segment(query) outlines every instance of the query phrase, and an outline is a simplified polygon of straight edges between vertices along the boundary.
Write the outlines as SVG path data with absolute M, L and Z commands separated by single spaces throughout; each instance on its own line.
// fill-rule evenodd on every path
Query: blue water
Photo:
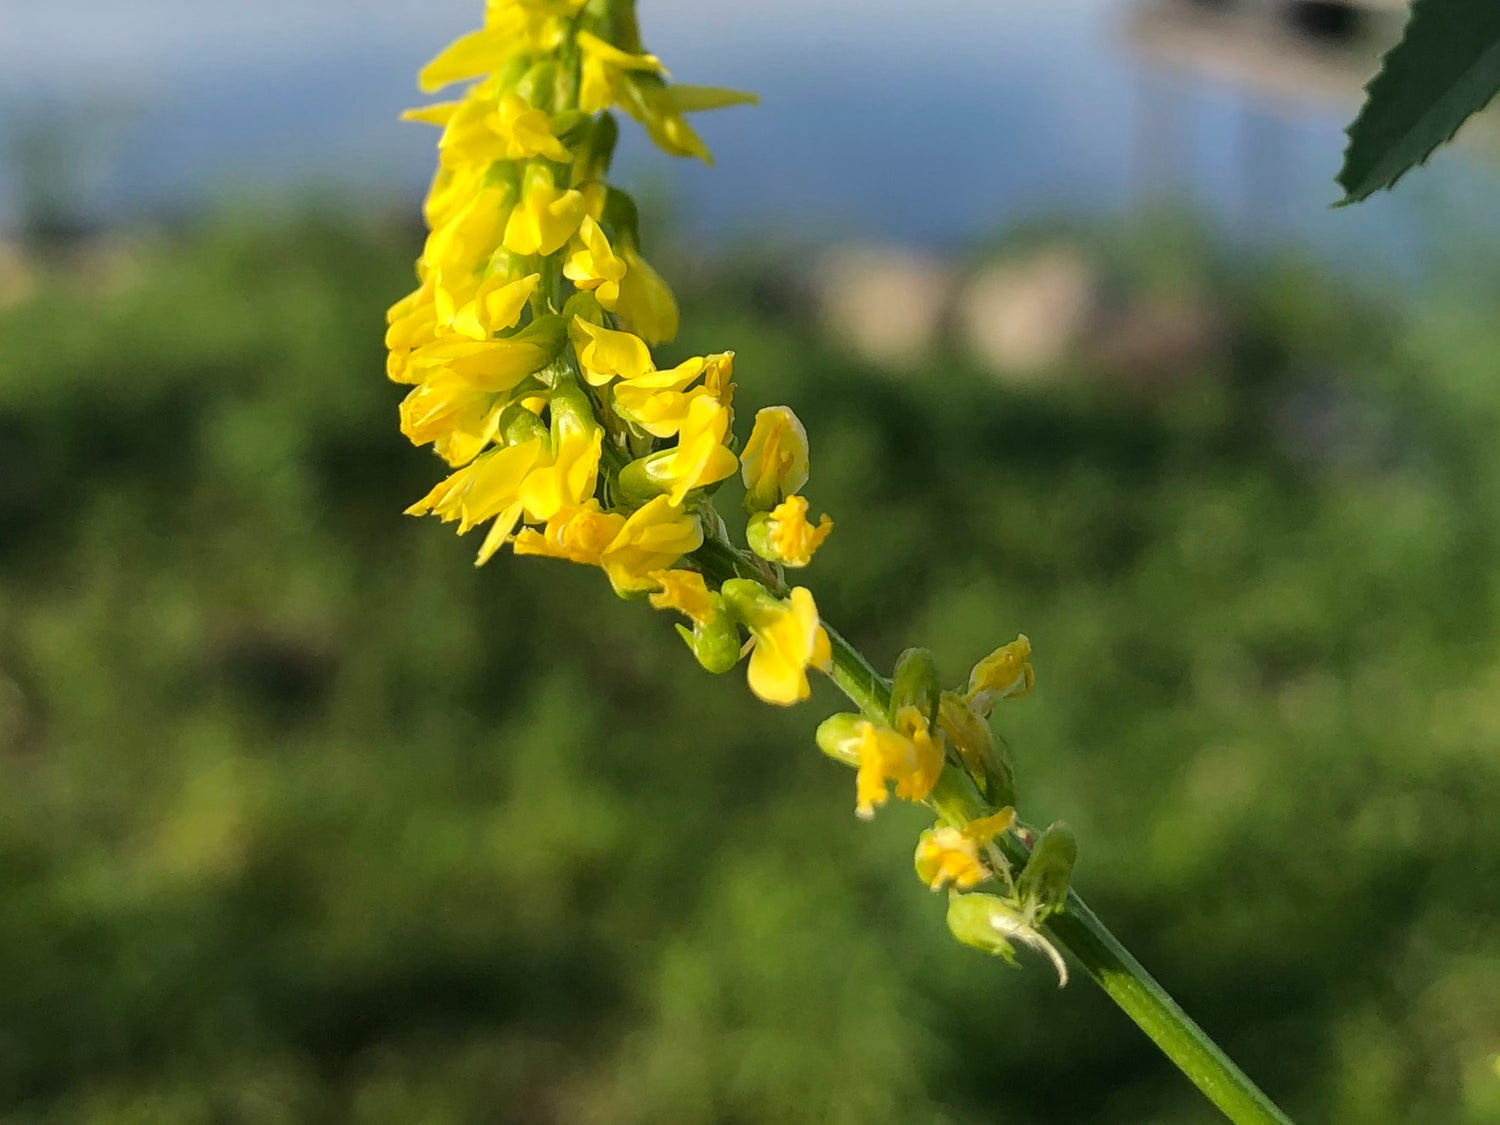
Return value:
M 697 119 L 718 160 L 711 169 L 654 155 L 634 135 L 621 149 L 622 177 L 669 192 L 698 236 L 711 241 L 754 230 L 943 246 L 1039 213 L 1109 214 L 1166 194 L 1199 209 L 1231 235 L 1312 245 L 1329 254 L 1406 255 L 1450 197 L 1463 192 L 1463 157 L 1445 158 L 1420 186 L 1351 210 L 1329 211 L 1349 105 L 1277 107 L 1208 81 L 1161 73 L 1131 55 L 1119 31 L 1120 3 L 1080 0 L 1013 22 L 974 2 L 983 19 L 959 20 L 968 9 L 956 0 L 933 0 L 949 24 L 888 15 L 850 36 L 828 19 L 779 37 L 773 24 L 714 22 L 680 2 L 653 43 L 683 80 L 743 86 L 761 92 L 764 104 Z M 224 50 L 145 68 L 122 80 L 100 65 L 96 78 L 42 66 L 26 80 L 0 78 L 0 128 L 11 135 L 45 121 L 75 150 L 68 164 L 74 194 L 92 218 L 102 221 L 191 210 L 224 197 L 244 204 L 280 200 L 312 188 L 372 202 L 416 197 L 431 167 L 433 131 L 394 120 L 401 109 L 419 100 L 409 76 L 447 31 L 295 43 L 296 49 Z M 0 224 L 15 217 L 17 177 L 0 176 Z M 443 16 L 451 24 L 463 13 L 449 5 Z

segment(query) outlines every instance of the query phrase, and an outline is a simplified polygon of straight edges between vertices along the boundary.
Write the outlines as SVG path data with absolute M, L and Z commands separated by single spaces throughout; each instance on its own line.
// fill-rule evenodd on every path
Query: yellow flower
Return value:
M 555 451 L 553 456 L 530 473 L 520 492 L 527 518 L 532 521 L 548 521 L 560 511 L 576 509 L 593 496 L 596 487 L 603 432 L 597 425 L 585 426 L 569 425 L 554 436 Z
M 603 554 L 625 525 L 625 517 L 617 513 L 601 511 L 597 500 L 590 499 L 578 508 L 560 511 L 547 521 L 544 534 L 525 528 L 515 538 L 514 553 L 518 555 L 537 555 L 559 558 L 586 565 L 600 566 Z
M 683 556 L 697 549 L 703 541 L 702 527 L 696 517 L 687 514 L 663 497 L 657 497 L 632 514 L 603 553 L 600 561 L 617 593 L 651 590 L 658 585 L 651 574 L 669 568 Z
M 439 319 L 445 323 L 451 320 L 456 309 L 469 300 L 479 283 L 478 271 L 494 252 L 511 210 L 513 187 L 499 183 L 480 189 L 442 225 L 435 228 L 428 238 L 421 259 L 421 269 L 435 281 L 434 298 Z
M 625 379 L 637 379 L 654 370 L 651 354 L 644 341 L 629 333 L 605 328 L 576 315 L 571 323 L 571 333 L 585 379 L 592 385 L 601 387 L 617 377 Z
M 621 282 L 627 272 L 626 262 L 614 254 L 608 240 L 599 224 L 591 217 L 585 216 L 578 232 L 579 245 L 567 259 L 563 268 L 564 276 L 573 281 L 576 287 L 582 290 L 592 290 L 601 307 L 610 310 L 615 309 L 621 290 Z
M 985 866 L 979 850 L 1015 823 L 1015 810 L 1009 806 L 987 817 L 976 818 L 961 829 L 943 825 L 922 832 L 916 852 L 915 864 L 918 875 L 935 892 L 950 881 L 960 890 L 966 890 L 991 877 L 993 872 Z
M 707 624 L 713 619 L 718 611 L 713 593 L 708 589 L 703 575 L 697 571 L 679 570 L 660 570 L 647 575 L 659 586 L 659 591 L 650 595 L 650 604 L 657 609 L 673 609 L 682 613 L 698 624 Z
M 751 512 L 771 510 L 786 496 L 799 491 L 806 482 L 809 474 L 809 448 L 805 429 L 790 408 L 783 406 L 762 408 L 757 414 L 751 435 L 741 456 L 742 475 L 747 489 L 746 506 Z
M 565 336 L 564 322 L 557 316 L 545 316 L 536 319 L 515 334 L 501 339 L 478 341 L 459 336 L 441 338 L 414 351 L 408 361 L 410 370 L 425 381 L 439 372 L 450 372 L 459 376 L 477 390 L 497 393 L 510 391 L 526 377 L 548 365 L 562 349 Z
M 733 366 L 735 354 L 732 350 L 708 356 L 705 361 L 704 386 L 716 399 L 726 406 L 730 406 L 734 397 Z
M 633 71 L 649 73 L 664 77 L 668 73 L 656 57 L 643 54 L 630 54 L 584 30 L 577 35 L 577 42 L 583 53 L 580 93 L 580 109 L 590 114 L 607 109 L 620 98 L 623 74 Z
M 503 243 L 505 248 L 519 255 L 552 254 L 566 244 L 578 229 L 585 215 L 586 207 L 584 196 L 578 190 L 558 188 L 544 165 L 533 163 L 528 166 L 523 179 L 520 202 L 514 207 L 505 226 Z
M 452 371 L 441 371 L 424 380 L 407 395 L 400 407 L 400 430 L 415 446 L 439 441 L 439 452 L 450 465 L 461 465 L 472 459 L 493 437 L 502 405 L 500 396 L 476 389 L 470 382 Z
M 833 522 L 825 513 L 815 528 L 807 519 L 808 501 L 802 496 L 792 495 L 772 510 L 766 519 L 764 535 L 768 551 L 766 556 L 789 567 L 800 568 L 809 565 L 813 555 L 833 530 Z
M 916 748 L 910 740 L 895 730 L 863 720 L 858 727 L 859 742 L 857 746 L 858 768 L 856 779 L 856 814 L 862 819 L 871 819 L 877 809 L 888 801 L 887 782 L 894 779 L 900 781 L 913 777 L 920 769 Z
M 1028 660 L 1031 650 L 1029 639 L 1024 635 L 1019 635 L 1016 640 L 1000 647 L 976 664 L 972 670 L 965 699 L 978 715 L 987 717 L 999 699 L 1023 696 L 1033 688 L 1034 672 Z
M 897 777 L 897 796 L 914 801 L 924 800 L 935 786 L 943 768 L 943 749 L 933 735 L 926 718 L 916 706 L 904 706 L 895 715 L 895 727 L 911 743 L 915 768 L 909 773 Z
M 415 381 L 408 376 L 409 358 L 412 351 L 436 339 L 439 331 L 438 319 L 433 301 L 433 284 L 427 280 L 416 290 L 393 305 L 387 314 L 388 326 L 385 341 L 388 350 L 387 373 L 391 382 L 404 383 Z
M 419 86 L 429 93 L 458 81 L 498 70 L 513 56 L 524 53 L 551 51 L 561 41 L 565 20 L 577 12 L 587 0 L 490 0 L 486 9 L 486 26 L 478 31 L 465 35 L 446 48 L 419 73 Z
M 531 440 L 517 445 L 491 451 L 443 481 L 419 502 L 406 510 L 409 515 L 437 514 L 444 522 L 459 520 L 458 534 L 464 534 L 478 524 L 490 519 L 494 522 L 478 553 L 475 565 L 483 565 L 510 536 L 521 516 L 520 488 L 541 454 L 541 441 Z
M 532 107 L 516 93 L 507 93 L 502 96 L 490 125 L 501 142 L 500 159 L 516 160 L 537 156 L 561 163 L 568 163 L 572 156 L 553 133 L 549 117 L 543 110 Z
M 652 371 L 636 378 L 619 381 L 614 388 L 614 404 L 617 412 L 655 437 L 664 438 L 677 433 L 686 419 L 694 394 L 708 394 L 703 388 L 690 393 L 685 389 L 705 371 L 705 359 L 698 357 L 686 361 L 675 368 L 663 371 Z
M 632 331 L 653 345 L 668 342 L 677 335 L 679 324 L 679 310 L 671 289 L 650 264 L 628 244 L 619 250 L 627 268 L 619 287 L 618 297 L 614 309 L 618 315 Z
M 540 280 L 540 274 L 533 273 L 514 281 L 507 281 L 503 275 L 496 275 L 481 282 L 472 299 L 455 313 L 451 323 L 453 331 L 475 340 L 485 340 L 494 333 L 514 327 Z
M 763 701 L 780 705 L 789 705 L 807 699 L 811 689 L 806 673 L 808 666 L 827 670 L 831 663 L 829 639 L 820 622 L 812 593 L 804 587 L 795 587 L 786 601 L 775 598 L 756 582 L 742 579 L 733 579 L 724 583 L 721 593 L 750 631 L 754 643 L 747 672 L 750 689 Z
M 919 839 L 915 856 L 915 864 L 918 875 L 934 892 L 940 889 L 949 881 L 960 890 L 966 890 L 991 877 L 991 871 L 982 863 L 977 842 L 956 828 L 944 826 L 924 831 Z
M 731 417 L 731 411 L 707 393 L 689 396 L 687 415 L 681 423 L 678 444 L 674 449 L 632 464 L 639 465 L 650 488 L 665 492 L 672 504 L 681 504 L 689 491 L 707 486 L 732 476 L 738 463 L 735 454 L 724 445 Z

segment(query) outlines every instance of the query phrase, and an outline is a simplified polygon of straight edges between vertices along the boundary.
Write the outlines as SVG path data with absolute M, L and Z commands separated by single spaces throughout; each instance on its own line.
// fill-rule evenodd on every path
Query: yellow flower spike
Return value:
M 776 598 L 757 582 L 733 578 L 722 585 L 721 594 L 734 612 L 751 632 L 753 643 L 747 675 L 750 688 L 762 701 L 785 706 L 805 700 L 812 691 L 806 673 L 808 667 L 826 668 L 828 664 L 828 638 L 820 623 L 813 595 L 804 587 L 795 587 L 785 601 Z
M 807 519 L 808 503 L 804 496 L 792 495 L 768 513 L 756 513 L 747 528 L 747 538 L 753 550 L 763 558 L 795 569 L 809 565 L 813 555 L 833 530 L 833 522 L 825 513 L 815 528 Z
M 631 247 L 625 244 L 618 252 L 628 268 L 620 284 L 615 311 L 630 329 L 654 346 L 676 338 L 679 326 L 679 312 L 675 297 L 665 281 L 648 262 Z
M 705 360 L 700 357 L 688 360 L 672 369 L 650 372 L 638 378 L 620 381 L 613 387 L 615 411 L 655 437 L 665 438 L 677 433 L 686 420 L 694 394 L 709 394 L 703 387 L 690 392 L 686 388 L 704 372 Z
M 526 528 L 517 535 L 513 548 L 516 555 L 538 555 L 563 559 L 585 565 L 599 566 L 604 552 L 615 539 L 625 524 L 626 518 L 618 513 L 601 511 L 598 501 L 591 499 L 579 508 L 561 511 L 547 521 L 544 534 Z
M 560 163 L 568 163 L 571 158 L 569 151 L 553 133 L 550 118 L 543 110 L 532 107 L 516 93 L 507 93 L 502 96 L 490 125 L 501 141 L 501 154 L 502 159 L 517 160 L 538 156 Z
M 551 174 L 543 165 L 531 163 L 524 174 L 520 201 L 511 212 L 505 226 L 503 244 L 510 251 L 519 255 L 552 254 L 568 242 L 578 229 L 585 215 L 586 201 L 578 190 L 558 188 L 552 181 Z
M 943 826 L 925 830 L 920 836 L 914 859 L 917 875 L 935 892 L 950 882 L 960 890 L 966 890 L 990 878 L 992 873 L 981 861 L 978 842 L 956 828 Z
M 569 327 L 584 377 L 591 386 L 603 386 L 616 377 L 628 380 L 640 378 L 655 369 L 650 352 L 644 341 L 629 333 L 602 327 L 575 315 Z
M 686 570 L 659 570 L 647 575 L 658 585 L 658 592 L 650 594 L 649 601 L 653 607 L 660 610 L 672 609 L 682 613 L 697 624 L 708 624 L 718 612 L 713 593 L 708 589 L 703 575 L 699 572 Z
M 770 511 L 786 496 L 797 492 L 806 484 L 809 473 L 809 449 L 806 431 L 790 407 L 774 406 L 762 409 L 757 414 L 752 432 L 741 456 L 742 475 L 747 489 L 745 506 L 750 512 Z
M 495 333 L 511 328 L 518 322 L 521 314 L 540 281 L 540 274 L 534 273 L 514 281 L 507 281 L 503 275 L 488 278 L 481 283 L 473 298 L 455 313 L 451 323 L 453 331 L 474 340 L 485 340 Z
M 626 261 L 614 254 L 604 232 L 595 219 L 586 215 L 579 228 L 577 246 L 564 263 L 563 274 L 581 290 L 592 290 L 601 306 L 608 310 L 615 310 L 620 294 L 620 284 L 627 271 Z
M 657 585 L 650 574 L 668 568 L 703 544 L 703 531 L 699 520 L 668 501 L 666 497 L 658 497 L 632 514 L 603 553 L 600 562 L 616 591 L 621 594 L 651 590 Z
M 998 700 L 1025 696 L 1034 686 L 1034 671 L 1028 660 L 1032 650 L 1029 640 L 1024 634 L 997 649 L 974 666 L 969 679 L 966 701 L 979 715 L 987 717 Z

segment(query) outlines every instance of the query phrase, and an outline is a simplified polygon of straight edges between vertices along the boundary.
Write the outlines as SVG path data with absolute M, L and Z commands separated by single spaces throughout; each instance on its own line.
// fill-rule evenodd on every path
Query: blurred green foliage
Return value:
M 19 1123 L 862 1123 L 1209 1123 L 1213 1112 L 1086 980 L 1058 993 L 1044 964 L 1017 974 L 949 940 L 942 908 L 909 870 L 920 811 L 892 806 L 869 825 L 854 819 L 852 776 L 815 752 L 812 729 L 837 702 L 824 684 L 812 704 L 782 712 L 753 702 L 739 673 L 713 680 L 694 667 L 663 616 L 613 598 L 596 573 L 507 556 L 475 572 L 472 543 L 398 514 L 440 471 L 399 437 L 381 352 L 382 309 L 406 287 L 413 247 L 407 233 L 313 218 L 222 222 L 149 254 L 132 284 L 102 286 L 85 260 L 0 317 L 0 1120 Z M 1067 817 L 1080 837 L 1079 887 L 1213 1035 L 1301 1121 L 1477 1123 L 1500 1120 L 1500 589 L 1500 330 L 1491 301 L 1437 288 L 1398 302 L 1350 296 L 1348 284 L 1298 264 L 1231 264 L 1158 232 L 1099 242 L 1119 286 L 1209 297 L 1228 317 L 1226 342 L 1178 384 L 1132 391 L 1095 370 L 1032 389 L 1010 389 L 949 355 L 898 381 L 863 368 L 778 307 L 754 270 L 696 276 L 678 351 L 738 349 L 742 427 L 755 406 L 794 402 L 814 439 L 813 503 L 840 523 L 809 576 L 826 616 L 887 665 L 906 643 L 930 644 L 949 678 L 1020 629 L 1036 643 L 1037 691 L 1000 712 L 1031 821 Z

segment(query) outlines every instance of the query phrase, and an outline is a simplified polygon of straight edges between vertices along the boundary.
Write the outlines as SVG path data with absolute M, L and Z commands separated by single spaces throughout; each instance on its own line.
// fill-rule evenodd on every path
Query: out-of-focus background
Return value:
M 855 821 L 851 776 L 816 753 L 810 735 L 834 696 L 782 712 L 695 668 L 662 616 L 614 599 L 595 572 L 506 556 L 476 573 L 470 543 L 398 514 L 441 470 L 400 438 L 382 356 L 383 309 L 408 288 L 434 134 L 396 121 L 421 61 L 479 18 L 479 0 L 0 1 L 0 1119 L 8 1123 L 1049 1123 L 1210 1123 L 1216 1116 L 1086 980 L 1059 992 L 1045 964 L 1018 973 L 953 944 L 909 861 L 919 810 Z M 716 168 L 672 164 L 630 136 L 620 173 L 646 200 L 655 258 L 683 296 L 685 332 L 668 356 L 735 348 L 743 409 L 794 402 L 814 439 L 813 503 L 839 523 L 809 576 L 824 612 L 881 662 L 920 640 L 951 675 L 1023 629 L 1036 644 L 1037 691 L 1000 713 L 1031 820 L 1066 817 L 1082 840 L 1078 885 L 1199 1020 L 1302 1122 L 1475 1125 L 1500 1121 L 1500 246 L 1488 121 L 1393 196 L 1331 211 L 1343 123 L 1401 15 L 1397 4 L 1276 0 L 922 0 L 909 3 L 641 0 L 646 39 L 682 80 L 756 88 L 765 104 L 703 119 Z

